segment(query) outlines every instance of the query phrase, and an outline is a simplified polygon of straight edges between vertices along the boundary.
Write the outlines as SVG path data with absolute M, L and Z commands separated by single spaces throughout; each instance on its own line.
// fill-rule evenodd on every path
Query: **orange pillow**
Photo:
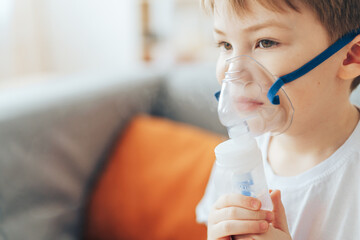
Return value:
M 100 239 L 104 240 L 127 239 L 150 239 L 163 240 L 206 239 L 206 227 L 195 222 L 195 208 L 203 194 L 215 159 L 214 152 L 215 146 L 224 140 L 222 137 L 191 126 L 174 122 L 169 120 L 147 116 L 137 116 L 129 125 L 119 141 L 113 154 L 93 194 L 90 205 L 86 229 L 86 239 Z

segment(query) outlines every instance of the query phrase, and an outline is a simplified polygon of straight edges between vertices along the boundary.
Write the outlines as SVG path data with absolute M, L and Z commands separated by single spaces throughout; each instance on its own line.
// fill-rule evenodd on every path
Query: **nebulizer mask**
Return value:
M 291 124 L 294 112 L 291 102 L 283 89 L 278 92 L 278 96 L 281 103 L 276 105 L 271 103 L 267 96 L 267 94 L 276 79 L 269 71 L 254 59 L 249 56 L 243 55 L 226 60 L 225 66 L 225 77 L 222 82 L 221 94 L 219 99 L 218 112 L 221 123 L 227 127 L 230 138 L 234 138 L 247 132 L 251 133 L 253 137 L 267 132 L 278 133 L 284 132 Z
M 247 55 L 236 56 L 225 61 L 225 76 L 222 82 L 221 91 L 214 95 L 219 99 L 218 112 L 221 123 L 227 128 L 230 139 L 220 144 L 215 149 L 216 159 L 216 168 L 214 181 L 218 196 L 229 193 L 237 193 L 258 198 L 262 203 L 262 209 L 271 210 L 272 206 L 269 194 L 263 167 L 262 155 L 254 138 L 265 133 L 276 135 L 285 132 L 291 125 L 294 114 L 294 109 L 291 102 L 284 89 L 283 85 L 299 78 L 306 74 L 319 65 L 350 42 L 360 33 L 360 29 L 347 34 L 337 41 L 323 52 L 298 69 L 286 75 L 277 77 L 269 72 L 261 63 Z

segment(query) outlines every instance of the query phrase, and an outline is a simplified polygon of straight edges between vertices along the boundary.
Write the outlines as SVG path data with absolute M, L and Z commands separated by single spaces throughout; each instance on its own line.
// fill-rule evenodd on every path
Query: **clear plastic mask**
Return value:
M 268 99 L 267 94 L 270 88 L 277 79 L 259 63 L 249 56 L 242 55 L 226 60 L 226 68 L 225 77 L 222 82 L 221 94 L 219 99 L 218 112 L 221 123 L 229 129 L 231 129 L 237 126 L 242 126 L 246 125 L 248 130 L 252 135 L 257 136 L 267 132 L 271 132 L 275 134 L 281 133 L 288 129 L 291 124 L 294 114 L 294 110 L 290 100 L 282 88 L 278 93 L 280 100 L 280 104 L 276 105 L 272 104 Z

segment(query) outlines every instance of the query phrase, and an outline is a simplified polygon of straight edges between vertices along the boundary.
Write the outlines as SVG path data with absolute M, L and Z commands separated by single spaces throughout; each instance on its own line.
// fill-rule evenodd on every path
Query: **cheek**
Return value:
M 288 74 L 302 66 L 304 64 L 303 61 L 298 61 L 299 57 L 292 57 L 290 61 L 286 58 L 282 57 L 276 57 L 269 58 L 262 60 L 263 64 L 268 71 L 277 77 L 280 77 Z
M 313 89 L 307 89 L 302 87 L 304 86 L 300 86 L 295 82 L 296 80 L 293 82 L 289 83 L 285 85 L 284 89 L 289 98 L 292 103 L 293 107 L 294 107 L 295 111 L 299 111 L 300 109 L 304 109 L 311 101 L 311 99 L 309 99 L 309 95 L 312 95 L 311 90 Z M 298 79 L 298 81 L 300 80 L 302 79 Z
M 302 107 L 310 108 L 327 101 L 332 99 L 337 93 L 338 86 L 336 84 L 336 75 L 338 67 L 337 62 L 335 62 L 330 59 L 314 69 L 302 77 L 297 79 L 292 82 L 285 85 L 286 91 L 291 99 L 293 101 L 297 101 L 293 105 L 298 105 Z
M 221 84 L 223 79 L 225 78 L 225 60 L 221 57 L 219 57 L 217 61 L 216 72 L 217 82 L 218 80 L 219 84 Z
M 254 58 L 258 61 L 272 74 L 278 77 L 285 75 L 297 69 L 303 65 L 307 58 L 303 55 L 298 53 L 303 49 L 298 49 L 298 47 L 290 45 L 292 46 L 284 46 L 278 49 L 263 51 L 258 51 Z
M 319 77 L 315 74 L 310 76 L 306 75 L 292 82 L 285 85 L 284 89 L 289 98 L 292 103 L 298 118 L 298 114 L 303 115 L 309 114 L 318 108 L 318 106 L 323 100 L 325 94 L 322 90 L 322 86 L 323 82 L 319 81 Z

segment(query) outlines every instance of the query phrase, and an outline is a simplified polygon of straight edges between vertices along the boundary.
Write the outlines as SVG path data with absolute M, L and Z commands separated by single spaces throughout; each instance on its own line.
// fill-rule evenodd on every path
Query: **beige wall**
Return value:
M 81 71 L 112 70 L 120 71 L 124 69 L 128 71 L 131 67 L 140 64 L 142 55 L 140 4 L 142 0 L 0 0 L 0 82 L 15 78 L 46 73 L 64 74 Z M 157 41 L 152 50 L 154 63 L 164 67 L 190 61 L 214 61 L 211 19 L 205 16 L 200 9 L 198 0 L 148 0 L 151 6 L 150 11 L 150 24 L 152 33 L 156 35 Z
M 135 64 L 140 60 L 140 20 L 138 8 L 136 1 L 122 0 L 108 0 L 104 1 L 94 0 L 43 0 L 46 11 L 44 11 L 44 19 L 50 20 L 43 23 L 43 28 L 47 32 L 48 40 L 46 48 L 49 54 L 47 57 L 50 61 L 46 67 L 54 71 L 68 72 L 84 70 L 126 68 L 130 65 Z
M 38 72 L 42 71 L 41 61 L 39 53 L 41 47 L 39 44 L 38 37 L 39 37 L 35 19 L 33 12 L 33 5 L 32 0 L 1 0 L 2 2 L 0 7 L 2 19 L 0 29 L 1 34 L 0 37 L 0 78 L 2 79 L 17 75 L 22 75 L 34 72 Z
M 81 71 L 103 69 L 120 69 L 138 63 L 141 50 L 138 46 L 140 41 L 138 7 L 136 1 L 120 0 L 108 0 L 104 1 L 96 0 L 0 0 L 9 2 L 7 16 L 1 14 L 6 21 L 0 28 L 0 51 L 0 80 L 13 77 L 46 72 L 67 73 Z

